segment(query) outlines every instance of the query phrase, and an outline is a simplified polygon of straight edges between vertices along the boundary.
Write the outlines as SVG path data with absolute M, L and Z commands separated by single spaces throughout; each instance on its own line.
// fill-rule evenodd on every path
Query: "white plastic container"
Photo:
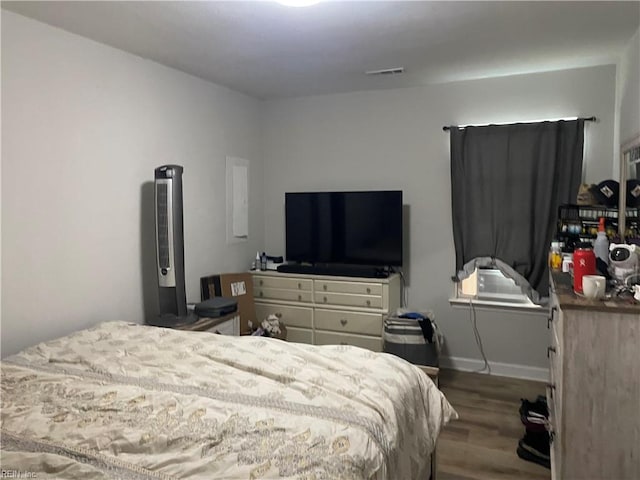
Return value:
M 609 263 L 609 241 L 605 229 L 605 219 L 600 217 L 599 229 L 597 233 L 597 236 L 594 242 L 594 251 L 596 258 L 600 259 L 608 265 Z

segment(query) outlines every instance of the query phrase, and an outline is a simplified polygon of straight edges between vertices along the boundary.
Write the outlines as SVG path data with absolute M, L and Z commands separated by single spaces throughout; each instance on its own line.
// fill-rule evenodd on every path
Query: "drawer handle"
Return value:
M 301 289 L 302 288 L 302 284 L 300 282 L 296 285 L 298 285 L 298 289 Z
M 369 300 L 367 300 L 366 303 L 367 306 L 370 306 L 371 305 L 371 301 Z
M 550 358 L 550 354 L 552 353 L 556 353 L 556 348 L 552 346 L 549 346 L 547 349 L 547 358 Z
M 341 319 L 340 322 L 342 326 L 346 326 L 347 322 L 347 320 L 345 319 Z
M 301 301 L 302 300 L 302 296 L 300 295 L 298 295 L 298 301 Z
M 263 297 L 263 291 L 259 291 L 259 296 L 262 297 Z
M 323 300 L 326 304 L 327 301 L 327 298 L 328 297 L 324 296 L 323 299 Z
M 553 318 L 555 317 L 555 313 L 558 311 L 558 307 L 551 307 L 551 312 L 549 312 L 549 316 L 547 319 L 547 328 L 549 328 L 551 324 L 552 321 L 553 323 Z
M 275 315 L 278 319 L 281 319 L 282 317 L 282 313 L 278 312 L 276 312 Z
M 323 290 L 326 291 L 327 291 L 327 286 L 325 283 L 323 286 Z
M 340 345 L 348 345 L 348 343 L 344 342 L 340 342 Z
M 549 390 L 550 397 L 553 398 L 554 396 L 555 384 L 550 384 L 552 383 L 546 385 Z
M 547 324 L 547 328 L 551 328 L 550 327 L 551 322 L 553 322 L 555 313 L 558 309 L 557 306 L 553 306 L 550 311 L 550 316 L 548 317 Z
M 262 281 L 264 280 L 259 280 L 259 285 L 262 286 L 264 282 Z
M 366 293 L 369 294 L 371 293 L 371 289 L 369 287 L 366 289 Z

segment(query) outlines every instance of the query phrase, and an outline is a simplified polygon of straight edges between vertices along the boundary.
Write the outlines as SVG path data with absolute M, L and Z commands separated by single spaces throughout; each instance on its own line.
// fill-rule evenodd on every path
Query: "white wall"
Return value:
M 613 131 L 615 100 L 615 66 L 601 67 L 382 91 L 360 92 L 266 102 L 264 114 L 265 206 L 266 246 L 271 253 L 284 253 L 283 203 L 285 191 L 317 190 L 402 189 L 410 212 L 408 226 L 409 248 L 405 270 L 408 274 L 410 307 L 433 309 L 447 340 L 447 354 L 453 357 L 479 358 L 470 323 L 469 310 L 449 307 L 448 299 L 452 292 L 451 277 L 454 273 L 450 196 L 449 135 L 441 130 L 443 125 L 516 121 L 595 115 L 600 121 L 586 124 L 586 179 L 593 183 L 612 176 Z M 478 311 L 478 325 L 490 361 L 545 368 L 548 337 L 545 317 L 497 312 Z
M 2 11 L 2 353 L 3 357 L 28 345 L 103 321 L 117 319 L 140 322 L 156 308 L 153 233 L 153 173 L 155 167 L 173 162 L 183 166 L 186 280 L 188 300 L 199 300 L 199 276 L 246 269 L 263 241 L 262 188 L 263 171 L 259 143 L 259 102 L 247 96 L 12 13 Z M 250 160 L 250 205 L 250 241 L 227 247 L 225 235 L 225 158 L 228 154 Z
M 633 37 L 629 42 L 620 62 L 618 78 L 619 117 L 620 143 L 624 144 L 640 134 L 640 29 L 638 29 Z M 618 151 L 619 145 L 613 146 Z
M 409 304 L 415 308 L 432 308 L 447 337 L 447 354 L 457 358 L 479 358 L 467 310 L 448 306 L 454 263 L 451 228 L 448 135 L 441 130 L 442 125 L 597 115 L 599 123 L 587 124 L 586 179 L 593 183 L 612 176 L 615 73 L 613 66 L 375 92 L 364 92 L 276 101 L 263 105 L 249 97 L 3 10 L 2 15 L 2 356 L 30 344 L 105 320 L 122 319 L 139 322 L 155 307 L 152 240 L 152 169 L 167 162 L 184 165 L 187 289 L 189 300 L 198 299 L 198 278 L 209 273 L 244 270 L 256 251 L 265 245 L 270 253 L 284 253 L 283 201 L 285 190 L 402 188 L 409 208 L 408 257 Z M 491 361 L 546 369 L 547 332 L 544 317 L 478 310 L 478 325 Z M 225 155 L 250 159 L 250 241 L 228 247 L 225 242 Z M 632 45 L 625 56 L 632 72 L 636 58 Z

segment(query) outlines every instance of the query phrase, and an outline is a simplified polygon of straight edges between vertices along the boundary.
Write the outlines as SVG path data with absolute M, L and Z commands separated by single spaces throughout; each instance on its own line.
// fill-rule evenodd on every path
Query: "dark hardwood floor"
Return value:
M 544 383 L 511 378 L 441 369 L 439 378 L 440 387 L 461 418 L 450 423 L 443 431 L 438 441 L 437 452 L 437 480 L 550 480 L 550 470 L 531 462 L 520 459 L 516 453 L 518 441 L 524 434 L 524 427 L 520 420 L 518 411 L 521 398 L 535 399 L 537 395 L 544 394 Z

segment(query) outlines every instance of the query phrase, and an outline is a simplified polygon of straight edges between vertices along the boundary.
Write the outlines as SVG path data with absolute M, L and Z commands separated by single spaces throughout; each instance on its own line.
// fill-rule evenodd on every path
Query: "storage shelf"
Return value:
M 559 206 L 556 236 L 562 240 L 575 242 L 593 240 L 596 236 L 600 218 L 605 218 L 605 227 L 610 241 L 621 241 L 618 232 L 619 209 L 599 206 L 591 206 L 567 204 Z M 640 238 L 640 208 L 626 208 L 625 212 L 626 226 L 626 239 L 631 240 Z

